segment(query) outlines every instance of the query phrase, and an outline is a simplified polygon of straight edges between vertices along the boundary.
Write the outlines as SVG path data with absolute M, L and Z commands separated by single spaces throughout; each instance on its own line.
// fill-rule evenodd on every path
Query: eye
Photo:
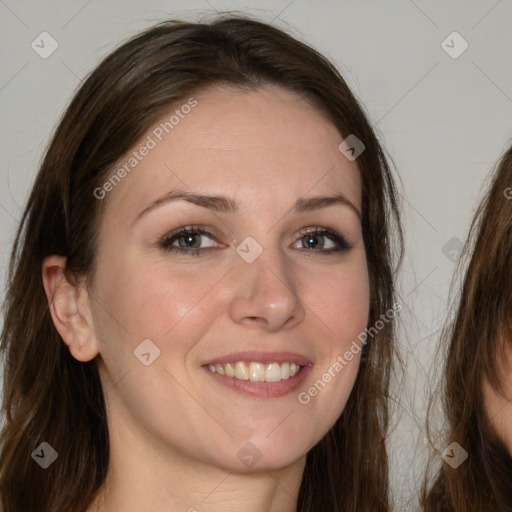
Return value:
M 158 243 L 159 247 L 165 251 L 177 253 L 192 256 L 196 256 L 209 250 L 222 247 L 215 239 L 215 235 L 201 226 L 185 226 L 165 235 Z M 319 227 L 305 228 L 299 232 L 300 238 L 292 247 L 307 252 L 321 253 L 324 254 L 337 253 L 348 250 L 352 247 L 343 236 L 332 229 Z
M 322 252 L 327 253 L 338 252 L 347 250 L 351 247 L 347 240 L 340 234 L 335 231 L 328 228 L 315 227 L 313 228 L 306 228 L 300 231 L 301 238 L 296 243 L 293 248 L 296 248 L 316 252 Z M 299 248 L 296 244 L 300 244 Z
M 212 247 L 218 247 L 214 239 L 214 235 L 208 231 L 198 226 L 187 226 L 168 234 L 160 241 L 159 245 L 163 250 L 191 255 L 196 255 Z

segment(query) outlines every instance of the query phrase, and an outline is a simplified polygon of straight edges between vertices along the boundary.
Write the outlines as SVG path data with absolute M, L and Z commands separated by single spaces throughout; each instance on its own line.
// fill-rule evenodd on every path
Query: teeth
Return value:
M 208 369 L 213 373 L 229 377 L 233 377 L 242 380 L 249 380 L 253 382 L 275 382 L 288 379 L 296 375 L 302 368 L 299 364 L 286 362 L 280 364 L 276 362 L 266 364 L 254 362 L 247 363 L 239 361 L 235 363 L 221 364 L 212 364 L 208 365 Z
M 228 363 L 228 364 L 225 365 L 225 372 L 226 376 L 230 377 L 234 377 L 235 375 L 235 370 L 234 366 Z
M 265 380 L 265 369 L 263 364 L 251 362 L 249 368 L 249 379 L 254 382 L 260 382 Z
M 270 363 L 269 365 L 268 363 L 265 373 L 265 378 L 264 380 L 268 382 L 274 382 L 278 381 L 282 379 L 282 371 L 280 365 L 277 363 Z M 283 363 L 286 364 L 288 363 Z
M 237 379 L 244 380 L 249 380 L 249 372 L 246 366 L 243 362 L 237 362 L 235 366 L 235 376 Z

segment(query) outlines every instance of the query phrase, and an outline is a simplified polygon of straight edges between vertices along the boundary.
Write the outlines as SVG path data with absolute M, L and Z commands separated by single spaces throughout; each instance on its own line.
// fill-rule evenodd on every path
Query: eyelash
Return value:
M 192 256 L 197 256 L 211 248 L 190 249 L 173 246 L 172 243 L 184 236 L 189 235 L 201 235 L 214 240 L 214 235 L 200 226 L 191 225 L 180 228 L 164 236 L 158 243 L 159 247 L 165 251 Z M 330 254 L 344 252 L 352 248 L 351 244 L 341 235 L 337 232 L 329 228 L 315 227 L 313 228 L 303 228 L 299 233 L 299 240 L 309 235 L 316 235 L 325 236 L 331 239 L 337 246 L 336 248 L 318 251 L 314 249 L 307 249 L 303 248 L 302 250 L 308 252 L 315 252 L 323 254 Z

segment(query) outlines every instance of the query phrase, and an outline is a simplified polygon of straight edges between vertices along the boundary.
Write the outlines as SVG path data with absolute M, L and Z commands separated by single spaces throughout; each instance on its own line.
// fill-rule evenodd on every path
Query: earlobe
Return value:
M 71 283 L 65 273 L 66 263 L 66 257 L 53 255 L 48 257 L 43 261 L 42 270 L 43 283 L 54 325 L 75 359 L 84 362 L 92 360 L 99 352 L 93 324 L 87 289 L 79 284 Z

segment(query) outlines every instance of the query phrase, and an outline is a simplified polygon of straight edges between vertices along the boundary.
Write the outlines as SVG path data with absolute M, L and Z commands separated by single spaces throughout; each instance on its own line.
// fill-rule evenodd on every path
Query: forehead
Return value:
M 343 192 L 360 209 L 360 174 L 356 163 L 345 158 L 337 148 L 344 138 L 324 114 L 296 94 L 276 87 L 268 87 L 247 92 L 231 88 L 218 88 L 205 91 L 173 107 L 161 119 L 114 168 L 114 173 L 123 166 L 129 171 L 108 195 L 108 209 L 141 209 L 159 195 L 176 188 L 197 192 L 240 195 L 254 206 L 271 200 L 287 205 L 300 197 L 322 192 Z M 182 105 L 194 105 L 191 109 Z

